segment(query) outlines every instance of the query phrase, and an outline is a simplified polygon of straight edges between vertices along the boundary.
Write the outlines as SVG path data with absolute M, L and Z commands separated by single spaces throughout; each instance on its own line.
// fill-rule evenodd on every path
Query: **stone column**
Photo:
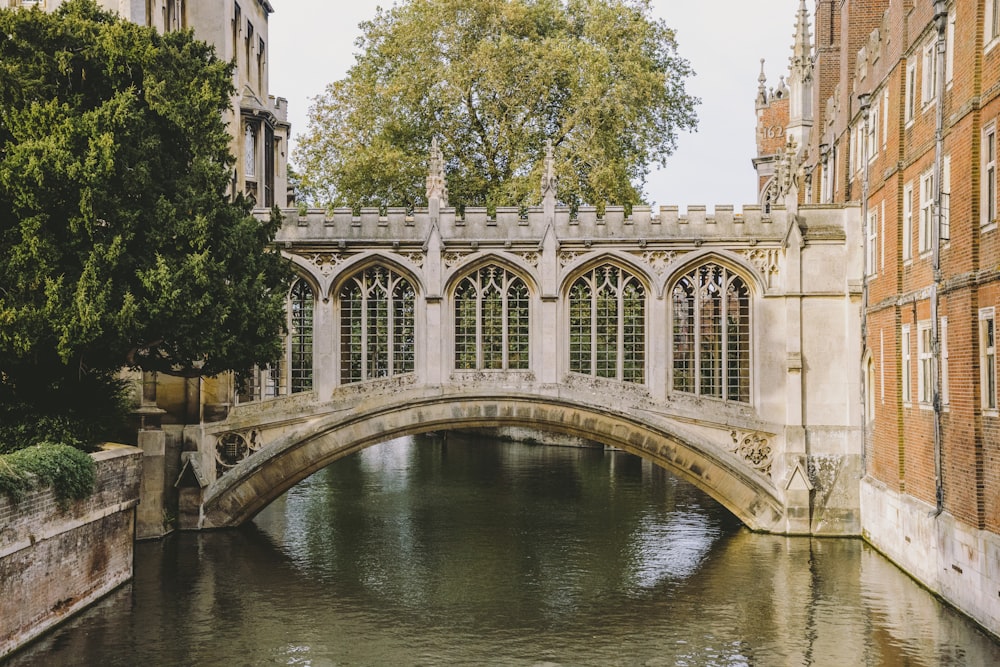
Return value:
M 137 436 L 138 447 L 143 450 L 139 495 L 139 503 L 136 508 L 135 527 L 137 540 L 161 538 L 169 531 L 164 511 L 165 507 L 166 481 L 166 434 L 160 427 L 160 420 L 165 411 L 157 406 L 156 389 L 157 378 L 155 372 L 143 372 L 140 407 L 132 413 L 139 417 L 140 427 Z

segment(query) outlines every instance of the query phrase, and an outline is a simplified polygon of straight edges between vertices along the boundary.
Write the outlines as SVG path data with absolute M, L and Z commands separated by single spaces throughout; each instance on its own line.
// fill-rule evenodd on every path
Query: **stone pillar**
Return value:
M 136 510 L 135 523 L 135 539 L 140 540 L 161 538 L 169 531 L 165 515 L 166 475 L 166 434 L 160 427 L 162 415 L 167 412 L 157 406 L 158 377 L 156 372 L 143 371 L 141 378 L 140 406 L 132 413 L 139 418 L 140 427 L 137 436 L 138 447 L 143 451 L 139 489 L 139 503 Z

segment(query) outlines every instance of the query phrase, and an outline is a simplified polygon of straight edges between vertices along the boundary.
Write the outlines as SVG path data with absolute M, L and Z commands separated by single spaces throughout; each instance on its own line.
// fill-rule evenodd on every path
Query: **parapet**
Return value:
M 482 207 L 467 207 L 461 212 L 452 207 L 441 208 L 436 222 L 443 240 L 512 241 L 541 240 L 551 225 L 559 240 L 625 241 L 710 239 L 725 240 L 783 238 L 787 230 L 788 211 L 782 206 L 772 206 L 768 211 L 759 205 L 746 205 L 737 212 L 732 205 L 717 205 L 711 215 L 703 205 L 690 205 L 682 215 L 678 206 L 663 205 L 654 212 L 649 206 L 634 206 L 628 214 L 623 206 L 607 206 L 601 215 L 594 206 L 581 206 L 575 212 L 566 207 L 555 207 L 553 215 L 547 216 L 542 206 L 520 209 L 516 207 L 498 207 L 492 215 Z M 429 210 L 423 207 L 412 210 L 391 207 L 387 209 L 365 208 L 356 211 L 349 208 L 310 209 L 301 215 L 297 209 L 285 209 L 283 223 L 277 237 L 278 242 L 385 241 L 426 241 L 433 224 Z

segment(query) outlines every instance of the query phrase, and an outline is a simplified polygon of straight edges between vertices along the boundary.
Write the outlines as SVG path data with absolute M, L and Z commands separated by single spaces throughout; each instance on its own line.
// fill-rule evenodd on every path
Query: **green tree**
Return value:
M 278 357 L 288 266 L 269 248 L 277 229 L 277 218 L 263 224 L 250 215 L 249 203 L 228 197 L 233 160 L 223 114 L 230 106 L 232 68 L 188 31 L 159 33 L 100 10 L 93 0 L 70 0 L 53 13 L 0 9 L 0 400 L 5 406 L 37 404 L 46 399 L 86 405 L 96 399 L 83 395 L 99 389 L 114 393 L 113 374 L 125 366 L 189 375 L 243 368 Z
M 358 58 L 345 79 L 331 84 L 310 109 L 308 126 L 295 155 L 304 187 L 322 205 L 413 205 L 423 199 L 427 151 L 435 136 L 444 152 L 450 200 L 461 205 L 516 205 L 536 202 L 547 140 L 554 144 L 560 199 L 567 203 L 638 203 L 650 164 L 662 164 L 674 150 L 678 131 L 694 128 L 696 99 L 685 93 L 684 78 L 692 74 L 688 63 L 677 55 L 673 31 L 651 16 L 649 0 L 407 0 L 361 24 Z

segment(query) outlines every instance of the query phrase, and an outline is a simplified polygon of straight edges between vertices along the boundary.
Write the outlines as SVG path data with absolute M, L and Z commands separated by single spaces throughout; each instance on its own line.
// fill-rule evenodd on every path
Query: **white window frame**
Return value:
M 988 52 L 998 43 L 1000 36 L 1000 0 L 985 0 L 984 33 L 984 52 Z
M 867 125 L 867 159 L 870 164 L 877 156 L 880 144 L 881 101 L 880 99 L 876 99 L 872 105 L 871 113 Z
M 906 83 L 904 103 L 904 118 L 906 126 L 910 126 L 914 121 L 916 113 L 916 62 L 908 64 L 906 72 Z
M 911 375 L 910 328 L 909 324 L 902 325 L 901 340 L 901 370 L 900 374 L 901 386 L 901 394 L 904 405 L 909 405 L 911 402 Z
M 882 125 L 881 140 L 881 145 L 883 150 L 886 148 L 889 122 L 888 120 L 889 108 L 889 91 L 887 87 L 883 92 L 881 121 Z
M 904 185 L 903 194 L 902 219 L 902 257 L 905 263 L 911 263 L 913 258 L 913 184 L 911 182 Z
M 981 182 L 980 225 L 983 231 L 996 228 L 997 186 L 997 143 L 996 122 L 990 122 L 983 130 L 981 148 Z
M 926 107 L 932 103 L 936 97 L 936 66 L 937 60 L 935 50 L 935 41 L 931 40 L 921 48 L 922 55 L 921 102 L 923 107 Z
M 885 405 L 885 352 L 884 329 L 880 329 L 879 332 L 880 343 L 879 358 L 879 377 L 880 399 L 881 404 Z
M 947 406 L 950 404 L 949 381 L 949 361 L 948 338 L 948 318 L 945 316 L 940 318 L 939 332 L 940 340 L 941 380 L 941 401 L 943 406 Z
M 877 207 L 873 207 L 868 214 L 868 223 L 866 232 L 866 267 L 868 278 L 876 277 L 878 272 L 877 259 L 878 229 L 878 211 Z
M 933 169 L 929 169 L 920 176 L 920 197 L 918 250 L 921 255 L 928 253 L 932 250 L 932 244 L 934 224 L 934 186 Z
M 921 406 L 928 407 L 932 405 L 934 389 L 933 355 L 931 321 L 918 322 L 917 326 L 918 358 L 918 402 Z
M 979 310 L 979 346 L 980 368 L 980 398 L 983 411 L 996 415 L 997 411 L 996 351 L 996 327 L 995 308 L 991 306 Z
M 939 232 L 941 239 L 942 246 L 947 245 L 950 241 L 950 189 L 951 155 L 945 155 L 942 160 L 941 189 L 941 216 Z

